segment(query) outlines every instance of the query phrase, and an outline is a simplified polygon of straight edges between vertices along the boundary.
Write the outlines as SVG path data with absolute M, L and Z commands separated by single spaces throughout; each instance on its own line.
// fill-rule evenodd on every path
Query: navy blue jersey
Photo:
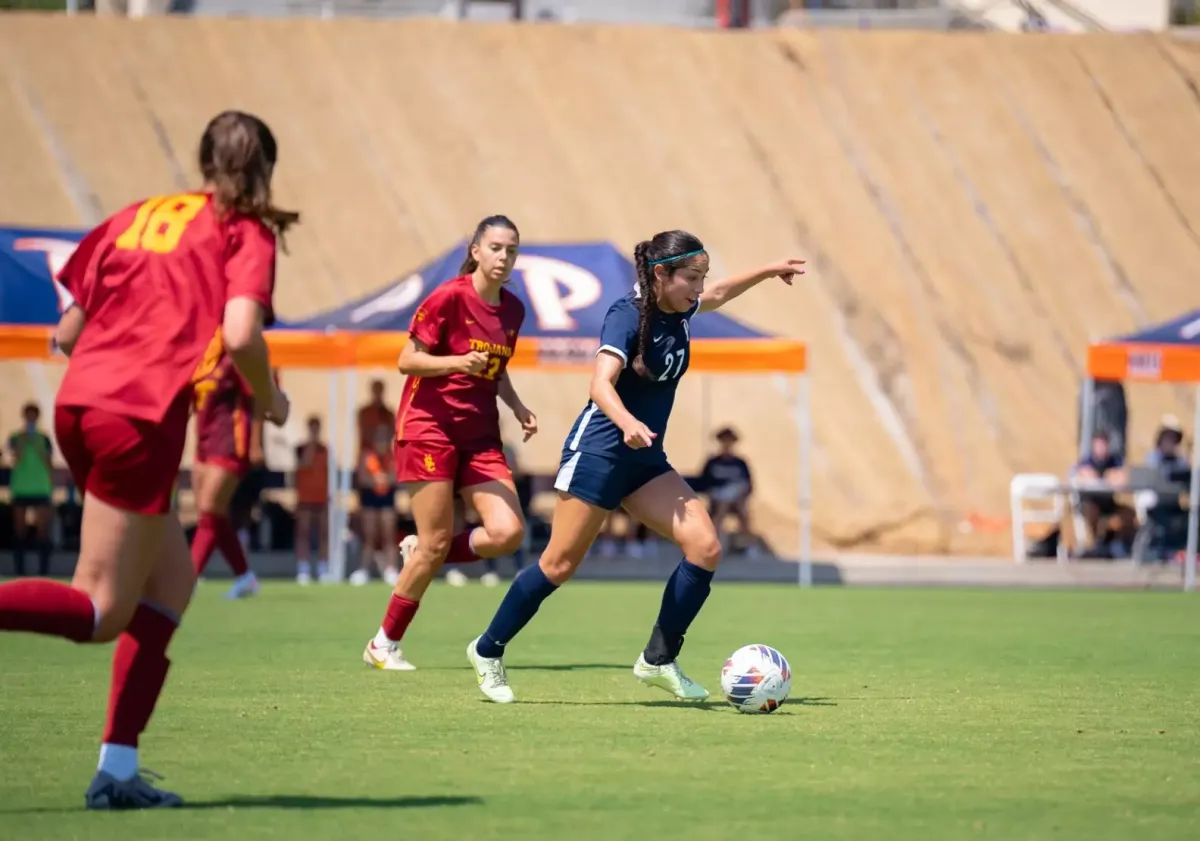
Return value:
M 625 445 L 622 432 L 593 402 L 589 402 L 573 426 L 566 440 L 565 450 L 649 461 L 662 459 L 665 435 L 679 380 L 688 368 L 690 353 L 690 320 L 700 306 L 687 313 L 670 314 L 654 310 L 649 344 L 643 350 L 643 358 L 651 376 L 644 379 L 633 370 L 631 362 L 636 355 L 639 319 L 637 300 L 632 295 L 618 300 L 610 307 L 602 326 L 600 351 L 618 356 L 625 364 L 615 384 L 615 389 L 627 411 L 658 435 L 651 447 L 634 450 Z

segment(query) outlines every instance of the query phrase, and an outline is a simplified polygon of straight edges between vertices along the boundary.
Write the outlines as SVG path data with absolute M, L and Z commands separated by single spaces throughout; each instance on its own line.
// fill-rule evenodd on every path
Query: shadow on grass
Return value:
M 724 709 L 732 709 L 731 705 L 722 700 L 688 701 L 676 699 L 659 699 L 655 700 L 607 701 L 536 700 L 517 700 L 518 705 L 585 706 L 638 706 L 652 708 L 688 708 L 709 711 Z M 834 700 L 824 697 L 791 698 L 784 704 L 783 709 L 794 706 L 838 706 Z M 489 703 L 484 698 L 480 700 Z
M 278 809 L 293 810 L 358 808 L 371 809 L 431 808 L 482 804 L 484 799 L 474 796 L 448 796 L 348 797 L 314 795 L 265 795 L 261 796 L 235 796 L 204 801 L 186 802 L 182 808 L 189 810 L 236 809 Z
M 622 701 L 582 701 L 560 700 L 518 700 L 517 705 L 582 706 L 638 706 L 652 708 L 686 708 L 704 710 L 715 710 L 729 705 L 722 701 L 687 701 L 675 699 L 658 699 L 660 700 Z
M 581 664 L 553 664 L 531 665 L 515 665 L 506 667 L 510 671 L 543 671 L 560 672 L 595 670 L 614 670 L 621 671 L 632 670 L 632 664 L 589 663 Z
M 484 799 L 474 796 L 411 796 L 389 797 L 346 797 L 315 795 L 283 795 L 233 796 L 204 801 L 185 802 L 181 809 L 194 811 L 201 810 L 270 809 L 293 810 L 348 809 L 386 809 L 433 808 L 482 804 Z M 34 814 L 66 814 L 84 810 L 81 805 L 69 807 L 37 807 L 20 809 L 0 809 L 0 814 L 7 815 Z
M 522 665 L 506 665 L 507 671 L 539 671 L 562 672 L 598 670 L 632 671 L 632 664 L 592 663 L 581 663 L 579 664 L 544 664 Z M 442 670 L 457 671 L 470 671 L 471 666 L 465 663 L 461 666 L 440 666 L 420 667 L 424 671 L 438 671 Z

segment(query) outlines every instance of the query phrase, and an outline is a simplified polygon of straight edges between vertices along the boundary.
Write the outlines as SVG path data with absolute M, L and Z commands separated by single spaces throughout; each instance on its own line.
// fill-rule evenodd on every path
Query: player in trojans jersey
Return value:
M 567 436 L 555 485 L 558 494 L 549 543 L 537 564 L 522 571 L 515 579 L 486 631 L 468 645 L 467 652 L 484 695 L 498 704 L 514 700 L 502 659 L 507 645 L 532 618 L 542 602 L 573 576 L 611 511 L 621 506 L 635 519 L 677 544 L 685 555 L 668 582 L 648 644 L 633 666 L 635 678 L 687 700 L 705 700 L 709 693 L 684 675 L 676 661 L 688 628 L 706 600 L 721 553 L 720 542 L 705 505 L 667 461 L 663 443 L 678 383 L 690 364 L 690 319 L 698 313 L 714 310 L 766 279 L 778 277 L 790 285 L 794 275 L 803 273 L 803 260 L 791 259 L 705 286 L 710 261 L 701 241 L 684 231 L 669 231 L 637 244 L 635 254 L 638 283 L 635 293 L 614 303 L 605 317 L 590 392 L 590 400 Z
M 502 447 L 497 400 L 503 400 L 521 425 L 527 441 L 537 430 L 537 420 L 519 398 L 507 371 L 525 314 L 523 303 L 504 287 L 512 273 L 520 244 L 517 226 L 503 215 L 483 219 L 476 228 L 458 277 L 437 287 L 416 310 L 398 368 L 407 375 L 396 420 L 395 465 L 397 480 L 408 487 L 416 533 L 400 543 L 404 564 L 377 635 L 367 643 L 362 659 L 369 665 L 386 670 L 412 670 L 399 645 L 430 583 L 444 563 L 462 563 L 513 553 L 523 541 L 525 525 L 513 478 Z M 456 533 L 456 493 L 479 513 L 481 526 Z
M 252 596 L 259 592 L 258 578 L 249 569 L 247 557 L 230 514 L 230 505 L 239 482 L 249 471 L 254 402 L 248 386 L 225 349 L 219 331 L 210 343 L 200 367 L 201 374 L 194 386 L 194 407 L 197 439 L 195 461 L 192 472 L 192 485 L 199 517 L 191 548 L 192 561 L 197 578 L 202 575 L 214 550 L 218 548 L 235 576 L 234 584 L 225 596 L 234 599 Z
M 57 396 L 55 426 L 58 443 L 84 500 L 80 552 L 71 585 L 43 579 L 25 579 L 0 585 L 0 630 L 32 632 L 96 644 L 116 640 L 107 718 L 97 772 L 84 798 L 89 809 L 135 809 L 180 806 L 180 797 L 152 786 L 139 767 L 138 742 L 150 719 L 168 673 L 167 647 L 189 602 L 195 580 L 188 545 L 170 500 L 183 452 L 195 378 L 212 337 L 220 328 L 223 344 L 270 420 L 284 423 L 289 402 L 273 385 L 262 327 L 271 320 L 277 239 L 299 216 L 275 208 L 269 187 L 278 149 L 270 130 L 257 116 L 231 111 L 216 116 L 206 128 L 200 142 L 199 164 L 205 182 L 202 191 L 152 198 L 117 212 L 85 237 L 57 277 L 75 301 L 60 319 L 55 338 L 70 360 Z

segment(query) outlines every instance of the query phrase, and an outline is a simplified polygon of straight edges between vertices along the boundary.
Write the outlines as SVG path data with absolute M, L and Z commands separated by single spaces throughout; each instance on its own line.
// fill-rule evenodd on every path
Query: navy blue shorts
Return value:
M 365 488 L 358 488 L 358 495 L 360 507 L 364 509 L 377 510 L 385 510 L 389 508 L 395 509 L 395 490 L 390 490 L 384 493 L 379 493 L 373 489 Z
M 659 476 L 673 470 L 665 456 L 651 461 L 642 462 L 588 453 L 564 450 L 554 486 L 556 490 L 568 493 L 586 502 L 610 511 L 620 508 L 622 500 Z

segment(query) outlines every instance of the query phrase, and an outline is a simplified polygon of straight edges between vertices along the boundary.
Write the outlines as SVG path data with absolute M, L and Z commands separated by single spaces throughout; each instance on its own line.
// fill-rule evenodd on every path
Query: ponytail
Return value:
M 213 118 L 206 127 L 201 139 L 198 157 L 201 175 L 212 187 L 215 204 L 224 212 L 234 212 L 257 219 L 273 231 L 285 251 L 284 235 L 300 218 L 298 213 L 281 209 L 273 204 L 271 181 L 278 154 L 277 143 L 268 126 L 257 116 L 238 111 L 225 111 Z
M 654 308 L 654 277 L 653 268 L 650 264 L 649 253 L 652 246 L 651 241 L 641 241 L 634 248 L 634 260 L 639 294 L 636 299 L 639 317 L 637 338 L 631 365 L 636 375 L 648 379 L 651 375 L 644 361 L 644 351 L 650 340 L 652 312 Z

